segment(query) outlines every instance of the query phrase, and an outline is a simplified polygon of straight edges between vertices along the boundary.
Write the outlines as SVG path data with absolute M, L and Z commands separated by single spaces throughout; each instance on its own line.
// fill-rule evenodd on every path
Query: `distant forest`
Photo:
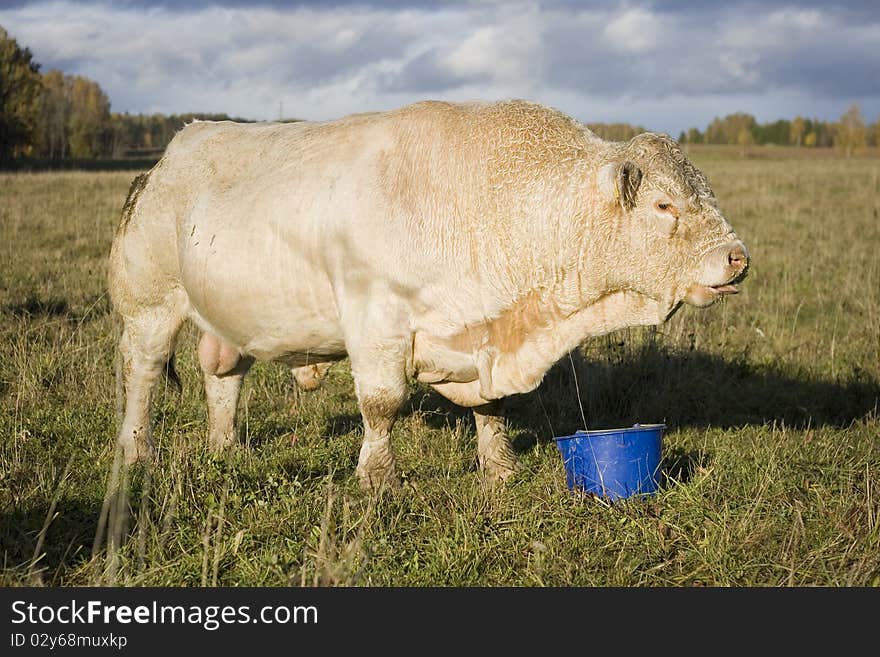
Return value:
M 43 73 L 27 47 L 21 47 L 0 25 L 0 165 L 12 159 L 23 158 L 55 161 L 99 159 L 158 158 L 177 130 L 194 118 L 216 120 L 234 118 L 223 114 L 192 113 L 177 115 L 153 114 L 149 115 L 112 112 L 109 99 L 98 83 L 83 76 L 68 75 L 56 69 Z M 837 122 L 825 122 L 799 116 L 760 125 L 751 114 L 737 113 L 714 119 L 703 132 L 695 127 L 677 136 L 682 143 L 734 144 L 744 147 L 759 144 L 791 145 L 808 148 L 839 147 L 849 156 L 868 146 L 877 146 L 880 138 L 880 120 L 870 125 L 866 123 L 858 106 L 853 105 Z M 645 130 L 625 123 L 600 124 L 587 125 L 602 138 L 623 141 Z

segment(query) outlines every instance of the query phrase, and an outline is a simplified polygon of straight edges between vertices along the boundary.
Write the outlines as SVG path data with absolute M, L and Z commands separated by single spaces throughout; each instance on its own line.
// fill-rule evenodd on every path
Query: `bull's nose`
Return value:
M 748 266 L 749 258 L 748 252 L 744 244 L 740 243 L 736 243 L 728 254 L 728 262 L 730 266 L 738 270 L 743 270 Z

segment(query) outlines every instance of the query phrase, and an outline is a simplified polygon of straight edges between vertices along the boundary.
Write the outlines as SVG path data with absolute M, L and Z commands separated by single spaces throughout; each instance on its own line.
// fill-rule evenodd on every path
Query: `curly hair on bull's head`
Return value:
M 688 200 L 699 210 L 704 202 L 713 205 L 717 204 L 717 200 L 706 176 L 695 166 L 682 150 L 678 142 L 665 133 L 646 132 L 635 136 L 628 142 L 624 143 L 621 150 L 624 155 L 638 164 L 651 171 L 650 182 L 668 191 L 676 190 L 689 191 Z

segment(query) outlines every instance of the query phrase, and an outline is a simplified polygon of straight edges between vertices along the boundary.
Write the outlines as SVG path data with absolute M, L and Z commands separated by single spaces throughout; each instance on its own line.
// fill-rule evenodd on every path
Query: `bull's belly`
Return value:
M 273 313 L 265 310 L 261 312 L 221 313 L 203 313 L 192 303 L 190 317 L 204 331 L 212 333 L 243 354 L 252 356 L 260 360 L 279 361 L 298 366 L 341 359 L 347 355 L 342 333 L 337 323 L 327 321 L 304 308 Z
M 347 354 L 332 287 L 328 278 L 317 266 L 293 251 L 276 252 L 270 257 L 253 252 L 244 241 L 236 244 L 229 240 L 221 245 L 219 235 L 212 249 L 189 248 L 181 255 L 181 282 L 190 302 L 190 316 L 201 329 L 212 333 L 242 353 L 264 360 L 277 360 L 299 365 L 343 358 Z
M 191 304 L 190 318 L 204 331 L 212 333 L 243 354 L 252 356 L 260 360 L 279 361 L 298 366 L 341 359 L 347 355 L 341 330 L 337 322 L 328 321 L 305 308 L 288 309 L 284 312 L 272 312 L 268 309 L 263 309 L 259 312 L 249 312 L 243 309 L 236 313 L 217 312 L 203 313 L 195 304 Z

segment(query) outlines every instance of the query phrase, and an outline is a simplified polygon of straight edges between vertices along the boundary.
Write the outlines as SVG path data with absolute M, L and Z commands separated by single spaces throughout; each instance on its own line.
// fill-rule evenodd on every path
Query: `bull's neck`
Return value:
M 629 326 L 658 324 L 664 319 L 659 303 L 641 294 L 626 290 L 619 290 L 599 297 L 592 303 L 564 316 L 555 313 L 554 303 L 535 308 L 536 312 L 531 314 L 532 323 L 512 324 L 518 329 L 526 327 L 525 331 L 509 331 L 510 322 L 491 327 L 487 346 L 491 362 L 489 378 L 481 370 L 481 382 L 486 389 L 486 398 L 497 398 L 530 391 L 536 387 L 553 364 L 589 337 L 601 335 Z

